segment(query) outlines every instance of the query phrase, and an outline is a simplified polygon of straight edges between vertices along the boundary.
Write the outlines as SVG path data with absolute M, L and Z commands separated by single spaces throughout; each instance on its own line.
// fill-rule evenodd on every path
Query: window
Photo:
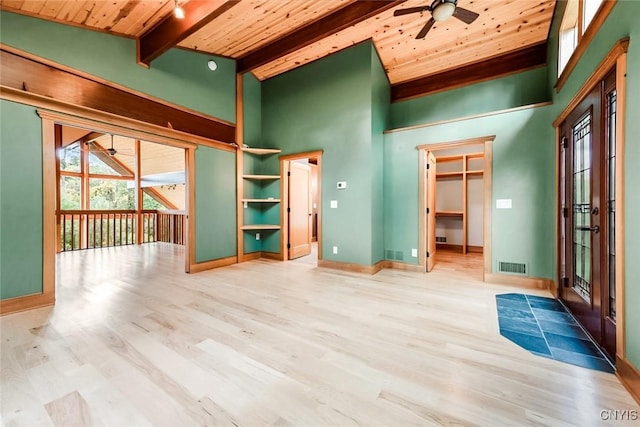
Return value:
M 583 0 L 583 9 L 582 14 L 583 18 L 582 27 L 582 35 L 585 32 L 592 20 L 596 14 L 603 0 Z
M 566 66 L 582 39 L 589 26 L 601 8 L 603 0 L 568 0 L 560 28 L 559 35 L 558 64 L 558 77 L 562 74 Z M 613 3 L 612 0 L 605 3 Z

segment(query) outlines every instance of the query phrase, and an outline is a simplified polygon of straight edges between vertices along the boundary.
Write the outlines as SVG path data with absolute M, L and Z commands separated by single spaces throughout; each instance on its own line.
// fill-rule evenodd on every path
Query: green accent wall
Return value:
M 262 142 L 262 118 L 261 103 L 262 101 L 261 82 L 254 77 L 250 72 L 243 75 L 243 94 L 244 144 L 253 147 L 260 147 Z
M 235 122 L 235 61 L 179 49 L 171 49 L 152 62 L 149 69 L 136 64 L 136 40 L 78 28 L 0 10 L 0 36 L 2 43 L 124 86 L 230 122 Z M 214 58 L 219 68 L 213 73 L 207 67 L 207 61 Z
M 559 93 L 553 92 L 553 100 L 552 121 L 560 114 L 579 90 L 589 76 L 610 50 L 617 40 L 629 36 L 631 41 L 629 47 L 627 58 L 626 96 L 625 163 L 624 179 L 625 183 L 625 222 L 624 226 L 625 234 L 625 292 L 626 355 L 628 359 L 636 368 L 640 370 L 640 310 L 636 309 L 640 306 L 640 265 L 636 260 L 640 259 L 640 223 L 637 219 L 637 213 L 640 209 L 640 176 L 637 172 L 637 161 L 640 157 L 640 121 L 638 117 L 640 113 L 640 48 L 640 36 L 640 2 L 619 0 L 609 16 L 589 46 Z M 557 70 L 558 30 L 566 2 L 560 0 L 550 34 L 549 70 Z M 556 72 L 549 72 L 549 86 L 555 85 Z
M 542 67 L 497 79 L 410 100 L 393 103 L 391 109 L 391 128 L 399 128 L 481 114 L 543 102 L 550 101 L 550 92 L 547 86 L 547 67 Z
M 372 222 L 371 239 L 371 260 L 373 264 L 385 258 L 384 235 L 384 188 L 383 133 L 389 126 L 390 104 L 390 85 L 383 66 L 376 50 L 371 48 L 371 110 L 372 114 L 371 121 L 371 145 L 372 153 L 371 172 L 372 176 L 371 209 Z
M 551 119 L 549 106 L 529 109 L 411 130 L 395 132 L 385 135 L 384 165 L 385 171 L 385 242 L 387 249 L 411 254 L 411 248 L 418 248 L 418 199 L 419 159 L 417 145 L 461 140 L 492 135 L 496 135 L 493 147 L 493 199 L 512 199 L 513 209 L 496 210 L 492 202 L 492 271 L 496 269 L 496 260 L 528 264 L 531 277 L 555 278 L 555 242 L 554 238 L 555 210 L 555 193 L 554 178 L 555 174 L 554 133 L 550 125 Z M 412 258 L 410 262 L 417 263 L 417 259 Z
M 42 255 L 43 251 L 42 194 L 42 140 L 41 121 L 34 108 L 0 99 L 0 282 L 0 298 L 4 299 L 42 292 Z
M 281 147 L 283 154 L 320 150 L 324 150 L 322 170 L 323 259 L 365 265 L 370 265 L 375 262 L 372 256 L 373 238 L 373 173 L 379 173 L 379 167 L 374 166 L 372 143 L 372 44 L 366 42 L 266 81 L 262 85 L 262 134 L 264 147 Z M 337 181 L 347 181 L 347 189 L 338 190 L 336 186 Z M 338 209 L 330 209 L 330 200 L 338 200 Z M 338 254 L 332 254 L 332 246 L 338 246 Z
M 236 255 L 237 246 L 236 189 L 235 183 L 236 177 L 236 153 L 203 146 L 199 146 L 195 153 L 195 169 L 196 173 L 195 190 L 195 200 L 196 262 L 202 262 Z

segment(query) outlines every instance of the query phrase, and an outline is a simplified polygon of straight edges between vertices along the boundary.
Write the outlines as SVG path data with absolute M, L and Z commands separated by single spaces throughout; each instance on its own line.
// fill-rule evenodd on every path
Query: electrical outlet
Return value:
M 256 233 L 255 238 L 257 239 L 255 240 L 260 240 L 260 233 Z
M 411 251 L 411 256 L 413 257 L 417 257 L 418 253 L 417 255 L 417 250 L 416 248 L 412 248 Z
M 330 208 L 338 208 L 338 201 L 336 200 L 331 200 L 330 203 Z
M 337 254 L 338 252 L 338 248 L 337 246 L 333 246 L 333 254 Z
M 243 204 L 245 210 L 246 209 L 248 208 L 248 202 L 246 201 L 245 200 Z

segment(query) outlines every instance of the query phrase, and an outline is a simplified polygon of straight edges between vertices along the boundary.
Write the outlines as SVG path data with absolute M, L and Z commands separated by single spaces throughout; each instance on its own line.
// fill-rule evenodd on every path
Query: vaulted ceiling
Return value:
M 265 80 L 369 39 L 373 41 L 387 73 L 396 99 L 402 99 L 462 84 L 468 79 L 481 80 L 543 65 L 546 60 L 546 42 L 556 0 L 458 0 L 458 6 L 476 12 L 480 15 L 473 23 L 467 24 L 453 17 L 435 24 L 423 40 L 415 37 L 432 15 L 428 11 L 394 17 L 396 9 L 430 5 L 432 0 L 385 1 L 327 0 L 178 0 L 187 15 L 182 21 L 173 16 L 174 0 L 112 0 L 108 1 L 2 0 L 1 9 L 138 39 L 139 43 L 138 63 L 153 67 L 152 61 L 173 46 L 236 59 L 239 72 L 252 72 L 259 80 Z

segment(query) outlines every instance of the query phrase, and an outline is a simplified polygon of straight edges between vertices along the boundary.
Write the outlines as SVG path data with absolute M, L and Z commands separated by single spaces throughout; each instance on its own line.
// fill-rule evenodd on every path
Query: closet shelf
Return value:
M 251 224 L 253 225 L 249 225 L 241 226 L 242 230 L 278 230 L 281 228 L 280 225 L 272 224 Z
M 262 148 L 241 148 L 241 151 L 253 154 L 260 155 L 266 155 L 280 153 L 281 151 L 280 149 Z
M 483 170 L 472 170 L 465 173 L 468 175 L 483 175 Z
M 253 180 L 275 180 L 280 179 L 280 175 L 258 175 L 246 174 L 242 176 L 244 179 Z
M 265 198 L 267 199 L 261 198 L 262 199 L 254 198 L 243 198 L 242 201 L 244 203 L 278 203 L 282 200 L 279 199 L 271 198 Z
M 437 172 L 436 175 L 437 178 L 454 177 L 462 177 L 464 173 L 465 172 L 459 171 L 455 171 L 453 172 Z
M 463 216 L 463 212 L 461 211 L 437 211 L 436 213 L 436 217 L 457 217 L 462 218 Z

